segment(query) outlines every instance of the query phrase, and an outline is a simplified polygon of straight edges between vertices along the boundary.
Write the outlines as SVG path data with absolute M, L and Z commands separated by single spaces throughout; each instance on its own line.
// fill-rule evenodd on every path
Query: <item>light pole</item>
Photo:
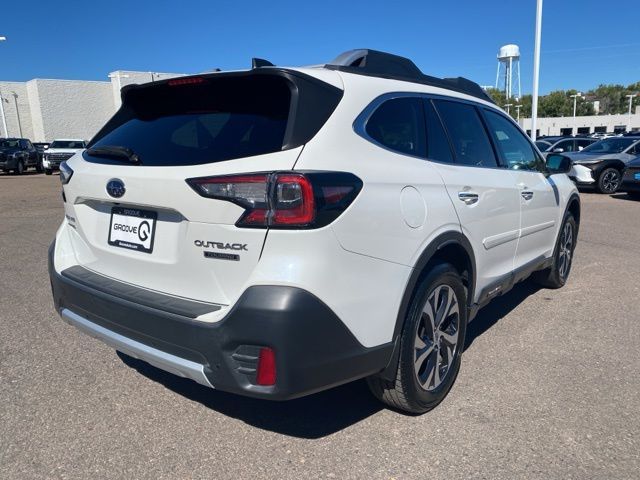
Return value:
M 576 121 L 576 114 L 577 102 L 577 98 L 584 98 L 581 92 L 577 92 L 576 94 L 570 96 L 571 99 L 572 97 L 574 102 L 573 105 L 573 129 L 576 129 L 577 132 Z
M 520 110 L 522 106 L 522 105 L 519 104 L 515 105 L 515 106 L 517 113 L 517 121 L 519 124 L 520 116 Z
M 510 103 L 508 103 L 503 106 L 503 107 L 507 109 L 506 110 L 507 114 L 510 114 L 510 107 L 514 105 Z
M 542 10 L 543 0 L 537 0 L 536 14 L 535 33 L 534 59 L 533 74 L 532 110 L 531 138 L 534 142 L 536 139 L 537 114 L 538 100 L 539 76 L 540 52 L 541 36 L 542 14 Z
M 14 91 L 10 93 L 13 95 L 14 99 L 14 103 L 16 111 L 16 115 L 18 124 L 20 137 L 24 136 L 23 135 L 21 124 L 21 121 L 19 112 L 18 101 L 17 103 L 18 94 Z
M 629 99 L 628 119 L 628 131 L 632 131 L 631 121 L 632 109 L 632 104 L 633 98 L 637 96 L 637 94 L 630 94 L 625 96 Z
M 4 100 L 1 93 L 0 94 L 0 115 L 2 119 L 2 121 L 4 132 L 4 136 L 8 138 L 8 133 L 5 114 L 4 109 Z M 6 37 L 4 36 L 0 36 L 0 41 L 6 41 Z

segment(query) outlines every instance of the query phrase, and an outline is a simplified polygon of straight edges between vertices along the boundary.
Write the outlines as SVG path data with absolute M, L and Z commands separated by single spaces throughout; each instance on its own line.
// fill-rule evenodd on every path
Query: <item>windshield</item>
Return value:
M 544 141 L 536 141 L 535 144 L 539 149 L 540 151 L 544 152 L 552 145 L 548 142 Z
M 636 139 L 615 137 L 617 138 L 610 138 L 602 140 L 584 148 L 581 152 L 606 154 L 611 153 L 619 153 L 625 150 L 638 140 Z
M 0 148 L 17 148 L 19 145 L 19 140 L 0 140 Z
M 84 141 L 74 140 L 57 140 L 50 143 L 50 148 L 69 149 L 81 149 L 86 147 Z

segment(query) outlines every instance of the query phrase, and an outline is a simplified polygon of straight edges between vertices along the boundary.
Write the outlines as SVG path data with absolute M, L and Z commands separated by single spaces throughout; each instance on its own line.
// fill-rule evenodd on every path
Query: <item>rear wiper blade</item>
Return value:
M 86 149 L 86 153 L 90 155 L 97 156 L 110 157 L 116 159 L 125 159 L 134 164 L 140 164 L 142 163 L 138 155 L 132 150 L 126 147 L 113 145 L 103 145 Z

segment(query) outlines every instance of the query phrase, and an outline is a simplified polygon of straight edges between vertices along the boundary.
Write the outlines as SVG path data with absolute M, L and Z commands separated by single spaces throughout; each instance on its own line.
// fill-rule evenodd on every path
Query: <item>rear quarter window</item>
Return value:
M 365 128 L 366 133 L 372 140 L 384 147 L 398 153 L 422 157 L 426 157 L 426 139 L 423 108 L 421 99 L 416 97 L 402 97 L 388 100 L 381 104 L 368 119 Z

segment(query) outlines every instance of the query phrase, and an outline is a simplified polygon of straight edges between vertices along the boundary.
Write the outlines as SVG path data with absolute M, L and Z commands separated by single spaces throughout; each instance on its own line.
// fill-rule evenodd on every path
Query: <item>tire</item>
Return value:
M 41 160 L 36 163 L 36 172 L 38 173 L 42 173 L 44 171 Z
M 557 289 L 565 285 L 571 270 L 573 255 L 577 241 L 577 235 L 578 231 L 577 224 L 572 214 L 567 212 L 557 238 L 552 265 L 547 269 L 533 273 L 533 280 L 540 285 L 546 288 Z M 571 238 L 566 238 L 568 234 Z
M 52 175 L 52 170 L 50 169 L 45 169 L 44 171 L 45 175 Z
M 367 379 L 370 390 L 376 398 L 391 407 L 412 414 L 421 414 L 434 408 L 445 398 L 455 381 L 459 370 L 462 351 L 464 347 L 468 313 L 466 299 L 466 291 L 459 274 L 451 264 L 443 263 L 435 266 L 418 284 L 401 333 L 399 358 L 395 381 L 387 381 L 376 375 Z M 455 337 L 455 341 L 447 340 Z M 439 327 L 433 327 L 439 322 Z
M 16 175 L 20 175 L 24 174 L 25 170 L 25 168 L 23 160 L 18 160 L 16 165 L 16 169 L 14 171 Z
M 600 174 L 597 180 L 597 188 L 600 193 L 607 194 L 612 194 L 617 191 L 621 184 L 622 176 L 620 171 L 615 168 L 610 167 L 604 169 Z

